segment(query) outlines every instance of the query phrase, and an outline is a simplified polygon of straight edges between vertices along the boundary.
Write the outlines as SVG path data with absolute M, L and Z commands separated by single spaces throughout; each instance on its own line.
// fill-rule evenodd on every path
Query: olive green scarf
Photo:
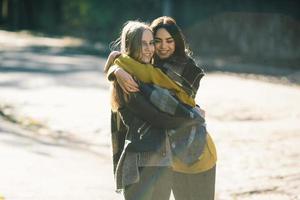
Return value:
M 139 62 L 124 54 L 123 54 L 117 58 L 114 62 L 114 64 L 120 67 L 135 77 L 139 80 L 146 83 L 151 83 L 167 89 L 173 91 L 180 101 L 193 107 L 195 107 L 195 100 L 190 96 L 178 85 L 158 68 L 157 68 L 150 64 L 143 64 Z

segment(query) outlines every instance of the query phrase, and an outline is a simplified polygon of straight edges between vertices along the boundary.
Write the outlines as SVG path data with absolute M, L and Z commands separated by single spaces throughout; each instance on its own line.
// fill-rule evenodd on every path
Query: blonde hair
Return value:
M 148 30 L 152 32 L 152 31 L 148 24 L 138 21 L 129 21 L 124 24 L 120 37 L 115 41 L 111 44 L 111 48 L 117 48 L 119 49 L 121 53 L 125 54 L 133 58 L 134 59 L 139 60 L 140 58 L 141 53 L 142 49 L 142 37 L 145 30 Z M 127 96 L 122 90 L 117 82 L 118 81 L 114 81 L 111 88 L 111 102 L 112 110 L 115 112 L 118 108 L 122 107 L 128 98 L 127 97 Z
M 139 59 L 140 54 L 142 46 L 142 37 L 145 30 L 148 30 L 152 32 L 152 31 L 148 24 L 135 20 L 137 21 L 129 21 L 124 24 L 122 30 L 120 37 L 115 41 L 111 44 L 111 47 L 115 49 L 115 47 L 119 49 L 121 53 L 125 54 L 135 59 Z

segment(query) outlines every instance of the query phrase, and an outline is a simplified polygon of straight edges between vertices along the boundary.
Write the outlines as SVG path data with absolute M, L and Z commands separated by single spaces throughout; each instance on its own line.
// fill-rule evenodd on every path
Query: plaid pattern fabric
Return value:
M 139 82 L 139 85 L 143 95 L 157 108 L 161 111 L 167 113 L 171 115 L 175 115 L 187 118 L 191 118 L 191 113 L 190 106 L 180 103 L 180 102 L 172 93 L 172 91 L 162 88 L 156 85 L 141 83 L 143 82 Z
M 175 82 L 184 89 L 187 93 L 188 94 L 194 98 L 195 98 L 197 90 L 198 90 L 200 81 L 203 76 L 205 75 L 203 69 L 197 66 L 193 60 L 194 59 L 190 58 L 184 60 L 180 60 L 173 57 L 170 58 L 165 60 L 159 60 L 158 58 L 155 64 L 159 68 Z
M 143 64 L 135 60 L 128 56 L 122 54 L 119 58 L 115 60 L 114 64 L 117 65 L 135 77 L 139 80 L 145 83 L 151 83 L 157 85 L 158 85 L 164 88 L 173 90 L 180 101 L 186 104 L 190 105 L 194 107 L 195 106 L 195 102 L 193 96 L 189 95 L 187 91 L 186 91 L 178 84 L 162 71 L 161 69 L 150 64 Z M 182 75 L 186 79 L 190 79 L 190 74 L 187 72 L 191 71 L 187 67 L 185 71 L 186 73 Z M 195 65 L 191 65 L 191 68 L 196 67 L 198 67 Z
M 181 103 L 182 101 L 178 100 L 171 90 L 164 89 L 155 85 L 147 84 L 141 84 L 141 89 L 144 95 L 148 96 L 149 101 L 159 110 L 169 114 L 172 116 L 181 116 L 192 119 L 187 123 L 183 123 L 182 127 L 172 130 L 167 130 L 170 140 L 173 155 L 179 158 L 183 162 L 187 164 L 192 164 L 197 161 L 203 151 L 206 141 L 206 135 L 205 120 L 199 115 L 195 109 L 188 105 Z M 125 154 L 126 146 L 129 144 L 125 142 L 125 138 L 120 138 L 118 132 L 121 130 L 116 130 L 112 136 L 114 160 L 114 169 L 117 186 L 117 190 L 120 191 L 123 187 L 129 183 L 137 182 L 139 179 L 138 173 L 136 171 L 136 167 L 132 167 L 132 163 L 137 163 L 137 153 L 132 153 L 129 155 Z M 182 62 L 171 60 L 168 62 L 161 63 L 161 68 L 166 74 L 170 78 L 186 92 L 190 97 L 194 98 L 198 89 L 200 80 L 204 74 L 202 69 L 195 65 L 192 59 L 191 59 L 186 62 Z M 130 61 L 129 65 L 133 65 Z M 115 118 L 111 121 L 114 122 Z
M 168 133 L 170 137 L 171 146 L 173 154 L 179 158 L 183 162 L 190 165 L 196 162 L 201 155 L 205 146 L 207 133 L 205 124 L 205 120 L 196 110 L 196 109 L 189 106 L 181 103 L 172 95 L 171 91 L 152 84 L 139 83 L 141 91 L 154 106 L 161 111 L 169 114 L 175 116 L 179 116 L 189 118 L 191 119 L 191 121 L 180 126 L 180 128 L 169 130 L 168 129 Z
M 183 162 L 190 165 L 196 162 L 202 154 L 206 141 L 206 136 L 205 119 L 199 115 L 195 109 L 187 105 L 180 103 L 179 100 L 174 97 L 171 91 L 155 85 L 139 82 L 140 89 L 143 95 L 150 101 L 153 106 L 161 111 L 169 114 L 173 116 L 188 118 L 192 119 L 176 129 L 168 130 L 166 131 L 169 136 L 170 142 L 173 155 L 179 158 Z M 116 164 L 115 174 L 117 190 L 118 191 L 125 186 L 139 181 L 139 175 L 137 169 L 137 159 L 138 153 L 130 152 L 126 152 L 126 148 L 129 144 L 131 142 L 127 139 L 123 145 L 123 149 L 122 153 L 118 148 L 118 163 L 113 162 Z

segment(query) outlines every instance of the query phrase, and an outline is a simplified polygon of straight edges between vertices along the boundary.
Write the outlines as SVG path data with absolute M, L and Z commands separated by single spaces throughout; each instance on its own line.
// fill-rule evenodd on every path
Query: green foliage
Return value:
M 219 54 L 234 55 L 239 54 L 248 56 L 252 56 L 256 58 L 260 56 L 271 58 L 281 55 L 285 58 L 295 57 L 299 59 L 299 20 L 298 4 L 293 0 L 285 0 L 280 4 L 270 4 L 266 2 L 258 0 L 238 1 L 227 1 L 187 0 L 183 1 L 179 0 L 147 0 L 143 1 L 137 0 L 124 0 L 120 1 L 106 0 L 41 0 L 37 1 L 33 0 L 0 0 L 0 26 L 12 30 L 20 30 L 24 29 L 53 34 L 64 35 L 70 35 L 93 41 L 101 42 L 106 46 L 111 41 L 116 39 L 119 35 L 123 25 L 126 21 L 138 19 L 142 21 L 150 22 L 157 17 L 162 15 L 163 8 L 170 8 L 175 19 L 184 32 L 192 50 L 197 54 L 209 54 L 214 55 Z M 283 18 L 282 15 L 290 14 L 289 18 Z M 167 1 L 173 3 L 167 5 Z M 8 5 L 2 2 L 8 2 Z
M 116 1 L 108 0 L 41 0 L 37 1 L 33 0 L 16 0 L 12 1 L 8 1 L 8 17 L 1 13 L 2 9 L 0 9 L 0 25 L 13 30 L 27 29 L 36 31 L 40 31 L 52 34 L 69 34 L 91 40 L 99 40 L 106 41 L 114 39 L 118 36 L 122 26 L 127 20 L 142 19 L 140 20 L 150 21 L 156 17 L 161 15 L 161 8 L 162 4 L 160 0 L 148 0 L 144 2 L 137 0 Z M 0 8 L 4 2 L 0 0 Z
M 129 20 L 139 19 L 148 21 L 160 15 L 160 0 L 152 0 L 141 4 L 141 2 L 136 0 L 130 0 L 118 2 L 117 1 L 105 0 L 100 1 L 98 0 L 79 0 L 67 1 L 65 0 L 62 4 L 62 10 L 63 18 L 62 25 L 63 32 L 64 32 L 83 37 L 87 37 L 87 39 L 96 40 L 112 40 L 116 38 L 119 34 L 122 24 Z M 139 17 L 143 15 L 143 19 Z

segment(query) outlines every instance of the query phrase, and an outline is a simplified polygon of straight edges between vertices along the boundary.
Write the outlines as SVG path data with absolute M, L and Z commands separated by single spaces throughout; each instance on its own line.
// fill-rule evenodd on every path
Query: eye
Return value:
M 167 39 L 167 43 L 169 43 L 169 44 L 174 42 L 174 40 L 172 39 L 168 40 Z
M 154 43 L 157 44 L 161 43 L 161 40 L 160 39 L 156 39 L 155 38 Z
M 142 41 L 142 46 L 147 46 L 147 42 L 146 41 Z

